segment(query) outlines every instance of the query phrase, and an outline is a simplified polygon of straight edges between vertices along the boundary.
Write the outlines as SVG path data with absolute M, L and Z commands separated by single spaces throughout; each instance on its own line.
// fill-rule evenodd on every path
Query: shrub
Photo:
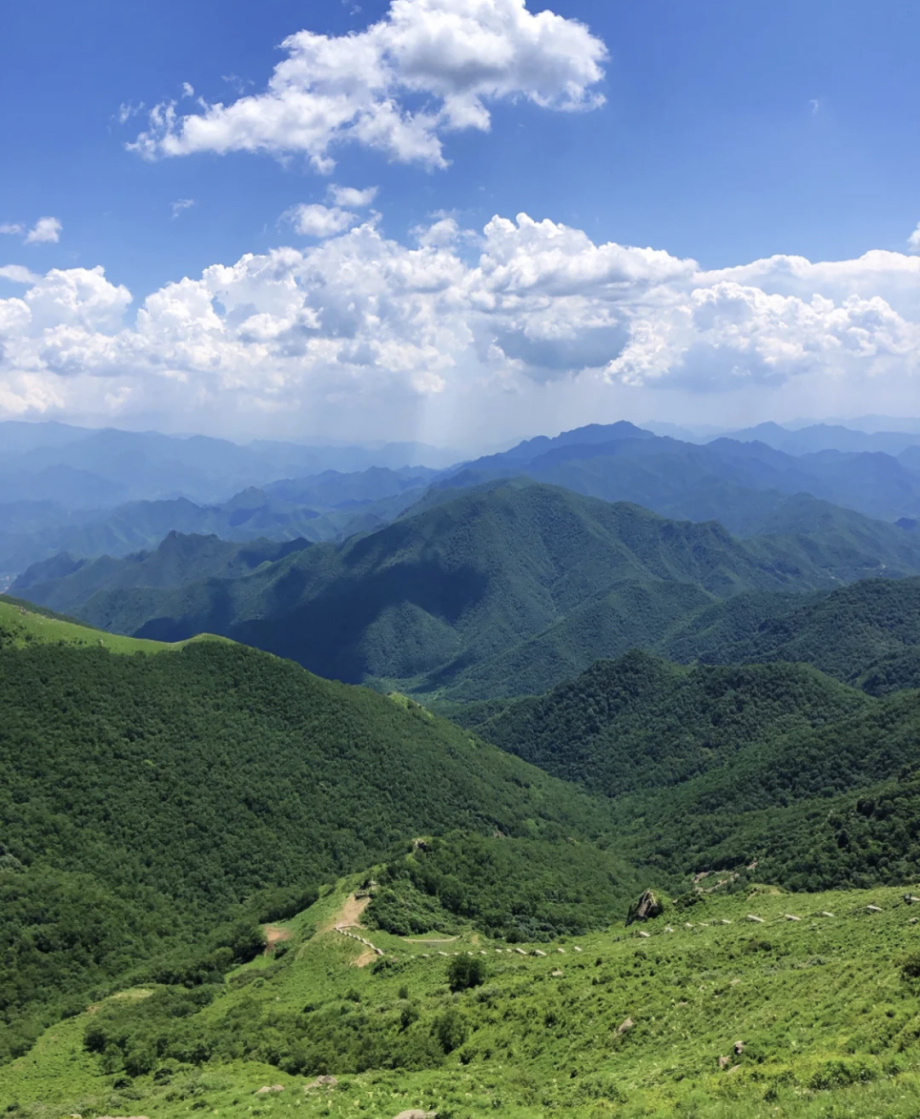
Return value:
M 451 991 L 456 992 L 481 986 L 487 978 L 487 967 L 485 961 L 480 957 L 459 956 L 452 960 L 448 968 L 448 983 Z

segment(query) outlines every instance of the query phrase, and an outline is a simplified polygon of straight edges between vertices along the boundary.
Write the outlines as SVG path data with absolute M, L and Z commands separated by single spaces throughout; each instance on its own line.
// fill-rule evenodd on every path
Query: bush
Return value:
M 485 982 L 488 973 L 486 963 L 481 957 L 460 956 L 453 959 L 448 968 L 448 983 L 451 991 L 456 992 L 481 986 Z

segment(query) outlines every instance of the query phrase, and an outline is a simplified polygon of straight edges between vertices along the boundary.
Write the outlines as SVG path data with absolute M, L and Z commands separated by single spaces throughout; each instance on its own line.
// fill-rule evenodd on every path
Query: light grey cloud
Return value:
M 185 211 L 193 207 L 197 204 L 195 199 L 185 198 L 174 201 L 171 205 L 171 212 L 173 219 L 177 218 Z

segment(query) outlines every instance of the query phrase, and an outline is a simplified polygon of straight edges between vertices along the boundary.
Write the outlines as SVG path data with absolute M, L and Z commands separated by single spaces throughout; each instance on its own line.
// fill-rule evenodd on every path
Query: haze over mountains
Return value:
M 243 447 L 221 440 L 81 429 L 55 424 L 0 424 L 0 576 L 8 581 L 33 563 L 67 551 L 76 557 L 117 556 L 155 547 L 169 531 L 218 535 L 226 539 L 284 539 L 336 540 L 383 525 L 422 498 L 429 487 L 459 488 L 520 475 L 609 501 L 632 501 L 672 519 L 718 520 L 734 534 L 749 535 L 775 531 L 786 497 L 803 493 L 880 519 L 911 521 L 920 515 L 920 434 L 866 434 L 823 424 L 790 432 L 773 424 L 701 445 L 653 435 L 628 423 L 587 427 L 556 437 L 531 439 L 505 452 L 450 467 L 451 453 L 396 443 L 375 448 L 320 447 L 260 442 Z

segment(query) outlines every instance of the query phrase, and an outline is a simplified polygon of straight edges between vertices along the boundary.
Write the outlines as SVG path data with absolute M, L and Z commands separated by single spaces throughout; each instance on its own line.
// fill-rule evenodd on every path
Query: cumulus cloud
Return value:
M 25 234 L 25 244 L 50 243 L 57 243 L 60 239 L 63 224 L 55 217 L 48 216 L 40 218 L 32 228 Z
M 39 281 L 40 277 L 32 272 L 26 267 L 18 265 L 6 265 L 0 267 L 0 277 L 15 283 L 24 284 L 35 284 Z
M 21 236 L 25 244 L 57 243 L 60 239 L 63 224 L 56 217 L 46 216 L 38 219 L 34 225 L 30 228 L 21 223 L 8 223 L 0 224 L 0 234 L 15 235 Z
M 909 248 L 912 252 L 920 252 L 920 223 L 918 223 L 917 227 L 910 236 L 907 243 Z
M 304 153 L 319 172 L 329 173 L 335 165 L 330 148 L 348 142 L 379 150 L 392 160 L 436 167 L 446 166 L 441 137 L 451 130 L 490 128 L 490 103 L 523 98 L 545 109 L 580 110 L 597 107 L 604 100 L 596 88 L 603 77 L 606 47 L 582 24 L 549 11 L 529 12 L 524 0 L 392 0 L 385 17 L 362 32 L 335 37 L 303 30 L 281 43 L 287 57 L 277 65 L 265 91 L 246 95 L 227 105 L 218 102 L 183 116 L 174 102 L 163 102 L 150 111 L 147 128 L 129 147 L 148 158 L 186 155 L 197 152 L 261 151 L 275 154 Z
M 298 232 L 306 236 L 324 238 L 338 234 L 352 227 L 358 220 L 357 214 L 337 207 L 330 207 L 320 204 L 302 204 L 288 211 L 286 216 Z
M 0 300 L 0 410 L 47 415 L 92 406 L 111 419 L 170 408 L 199 423 L 217 416 L 282 417 L 284 422 L 313 425 L 337 412 L 350 432 L 361 409 L 380 430 L 400 408 L 425 407 L 478 428 L 503 411 L 510 424 L 539 399 L 554 402 L 550 423 L 570 407 L 571 423 L 595 419 L 605 400 L 647 399 L 668 389 L 673 399 L 728 399 L 742 389 L 789 401 L 828 392 L 866 401 L 915 394 L 920 361 L 920 257 L 876 252 L 851 261 L 813 263 L 798 257 L 776 257 L 714 272 L 659 249 L 594 243 L 585 232 L 548 220 L 495 217 L 479 232 L 464 230 L 453 216 L 439 216 L 407 246 L 384 235 L 375 215 L 363 222 L 351 211 L 315 205 L 297 208 L 290 219 L 319 242 L 304 248 L 285 247 L 211 267 L 150 293 L 130 319 L 131 294 L 97 269 L 53 270 L 41 278 L 15 273 L 27 289 L 22 296 Z
M 376 199 L 378 190 L 376 186 L 360 189 L 331 184 L 327 192 L 330 199 L 336 206 L 358 208 L 365 208 L 371 205 Z

